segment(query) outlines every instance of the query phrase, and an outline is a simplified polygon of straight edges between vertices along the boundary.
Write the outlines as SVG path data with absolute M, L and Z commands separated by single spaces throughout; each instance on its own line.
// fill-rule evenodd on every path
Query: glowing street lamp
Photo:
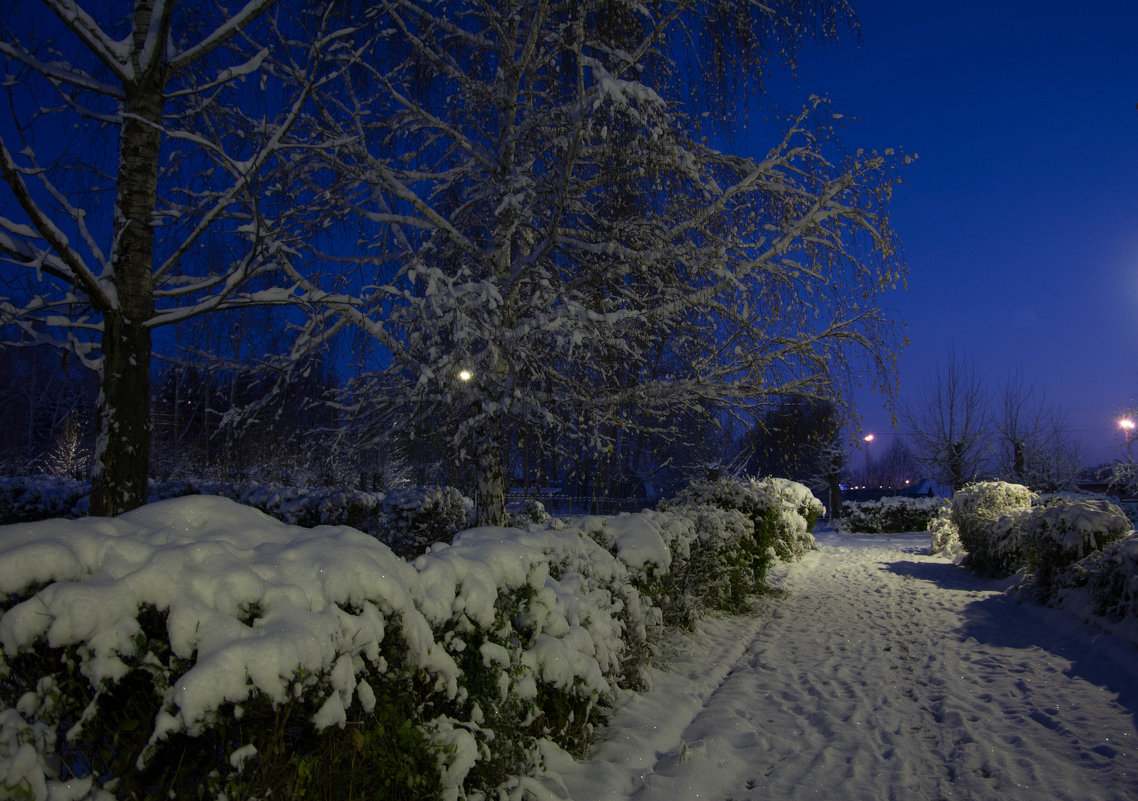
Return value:
M 1131 449 L 1132 435 L 1136 424 L 1134 420 L 1130 418 L 1121 418 L 1118 423 L 1119 427 L 1124 430 L 1124 436 L 1126 447 L 1128 460 L 1132 460 L 1131 453 Z
M 472 380 L 474 374 L 470 369 L 463 368 L 456 374 L 460 381 L 464 382 L 468 382 Z

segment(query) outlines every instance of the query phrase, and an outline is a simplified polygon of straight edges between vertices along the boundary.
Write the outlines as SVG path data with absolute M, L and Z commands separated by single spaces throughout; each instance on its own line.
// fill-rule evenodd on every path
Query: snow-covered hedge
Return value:
M 1055 577 L 1059 572 L 1108 544 L 1121 539 L 1131 531 L 1130 522 L 1120 508 L 1104 498 L 1074 497 L 1048 499 L 1045 505 L 1037 505 L 1028 510 L 1017 510 L 998 519 L 992 526 L 994 538 L 1003 557 L 1017 565 L 1025 565 L 1030 569 L 1024 583 L 1031 585 L 1043 601 L 1048 599 Z
M 840 525 L 842 529 L 855 533 L 901 533 L 925 531 L 937 510 L 941 499 L 923 497 L 891 496 L 875 500 L 843 503 L 841 507 Z
M 786 479 L 770 478 L 766 479 L 717 477 L 691 483 L 675 498 L 661 505 L 662 509 L 709 506 L 741 512 L 754 526 L 754 544 L 746 546 L 753 551 L 753 566 L 756 583 L 762 583 L 771 564 L 777 559 L 788 561 L 799 558 L 817 545 L 811 531 L 817 518 L 825 513 L 825 508 L 804 485 Z
M 150 484 L 149 502 L 193 495 L 220 496 L 256 508 L 285 523 L 310 527 L 318 525 L 347 525 L 372 533 L 402 556 L 413 557 L 422 553 L 431 543 L 449 541 L 456 533 L 472 523 L 473 502 L 453 488 L 408 487 L 381 493 L 371 493 L 344 487 L 304 487 L 258 483 L 235 483 L 204 479 L 187 479 Z M 86 514 L 90 483 L 46 477 L 22 477 L 0 480 L 0 525 L 64 517 L 75 518 Z M 541 519 L 542 510 L 527 507 L 529 521 Z
M 78 516 L 84 512 L 79 507 L 86 504 L 90 483 L 63 478 L 47 477 L 16 477 L 0 479 L 0 525 L 53 518 Z
M 1127 535 L 1131 528 L 1129 521 L 1120 508 L 1104 497 L 1073 494 L 1033 495 L 1027 487 L 1003 482 L 982 482 L 962 489 L 953 495 L 951 522 L 937 517 L 936 526 L 930 525 L 933 552 L 946 549 L 944 543 L 952 544 L 952 527 L 958 530 L 960 543 L 965 552 L 964 563 L 982 575 L 1003 577 L 1028 568 L 1020 589 L 1030 585 L 1045 601 L 1058 574 L 1077 561 Z
M 952 499 L 952 520 L 958 531 L 961 544 L 966 553 L 965 563 L 978 574 L 990 576 L 1009 576 L 1018 568 L 1018 559 L 1001 545 L 1002 531 L 992 527 L 999 517 L 1015 510 L 1029 510 L 1032 500 L 1031 491 L 1025 486 L 999 481 L 974 483 L 955 492 Z
M 1138 645 L 1138 534 L 1133 533 L 1123 539 L 1112 542 L 1058 572 L 1051 583 L 1046 594 L 1041 596 L 1036 587 L 1028 588 L 1035 597 L 1052 606 L 1063 608 L 1085 621 L 1114 631 Z
M 512 527 L 524 527 L 532 523 L 549 523 L 553 518 L 546 510 L 544 504 L 535 499 L 528 498 L 523 500 L 509 503 L 506 508 L 507 516 L 507 524 Z
M 302 529 L 221 497 L 197 496 L 159 502 L 114 519 L 54 520 L 0 527 L 0 783 L 8 797 L 41 799 L 337 797 L 345 786 L 371 787 L 378 796 L 451 799 L 495 796 L 537 765 L 544 740 L 580 754 L 619 693 L 638 686 L 655 638 L 667 622 L 688 623 L 708 608 L 733 608 L 763 580 L 753 561 L 758 541 L 751 518 L 737 510 L 700 506 L 515 528 L 472 528 L 409 563 L 373 537 L 343 525 Z M 799 507 L 773 505 L 763 513 L 776 521 L 800 517 Z M 799 524 L 785 526 L 801 543 Z

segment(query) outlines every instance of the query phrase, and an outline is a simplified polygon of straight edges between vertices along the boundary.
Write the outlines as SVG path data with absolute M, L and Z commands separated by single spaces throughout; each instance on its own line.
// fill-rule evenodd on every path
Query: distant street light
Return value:
M 874 439 L 874 435 L 872 433 L 865 435 L 864 440 L 866 444 L 865 454 L 866 466 L 866 485 L 868 488 L 871 482 L 871 477 L 870 473 L 871 469 L 870 448 L 870 444 Z
M 1119 427 L 1123 429 L 1128 461 L 1132 461 L 1131 451 L 1132 435 L 1136 424 L 1134 420 L 1130 418 L 1121 418 L 1118 423 Z
M 458 372 L 457 376 L 461 381 L 465 382 L 469 382 L 473 377 L 473 373 L 471 370 L 463 368 Z

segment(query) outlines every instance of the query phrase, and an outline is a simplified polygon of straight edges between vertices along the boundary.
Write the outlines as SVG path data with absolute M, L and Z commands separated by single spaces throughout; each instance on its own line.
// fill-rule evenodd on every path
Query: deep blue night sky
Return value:
M 951 351 L 973 360 L 994 392 L 1015 369 L 1066 411 L 1070 430 L 1083 440 L 1088 461 L 1097 462 L 1123 454 L 1119 412 L 1138 406 L 1138 60 L 1138 1 L 1100 0 L 1075 5 L 1047 0 L 965 0 L 933 2 L 906 0 L 853 0 L 861 23 L 861 42 L 846 34 L 839 44 L 802 52 L 796 91 L 831 97 L 836 110 L 859 119 L 846 127 L 842 139 L 850 147 L 895 148 L 920 156 L 895 196 L 892 213 L 911 271 L 908 291 L 888 298 L 887 307 L 906 324 L 911 346 L 901 358 L 901 402 L 920 394 L 933 365 Z M 890 417 L 877 397 L 858 396 L 864 432 L 875 432 L 879 448 L 891 441 Z

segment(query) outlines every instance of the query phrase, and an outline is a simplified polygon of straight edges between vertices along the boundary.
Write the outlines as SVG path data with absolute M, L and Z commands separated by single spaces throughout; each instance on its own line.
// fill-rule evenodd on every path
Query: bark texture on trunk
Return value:
M 155 65 L 124 87 L 123 118 L 120 139 L 114 228 L 115 244 L 111 254 L 116 307 L 103 312 L 101 385 L 96 411 L 96 433 L 90 514 L 112 517 L 146 503 L 151 438 L 150 391 L 151 334 L 147 324 L 153 314 L 152 268 L 154 255 L 153 215 L 156 208 L 160 156 L 164 77 L 161 65 Z M 146 18 L 136 18 L 136 32 L 150 25 L 148 3 L 139 4 Z
M 478 460 L 478 478 L 475 502 L 476 526 L 502 526 L 506 525 L 505 500 L 505 478 L 504 463 L 500 437 L 488 436 L 479 443 Z

